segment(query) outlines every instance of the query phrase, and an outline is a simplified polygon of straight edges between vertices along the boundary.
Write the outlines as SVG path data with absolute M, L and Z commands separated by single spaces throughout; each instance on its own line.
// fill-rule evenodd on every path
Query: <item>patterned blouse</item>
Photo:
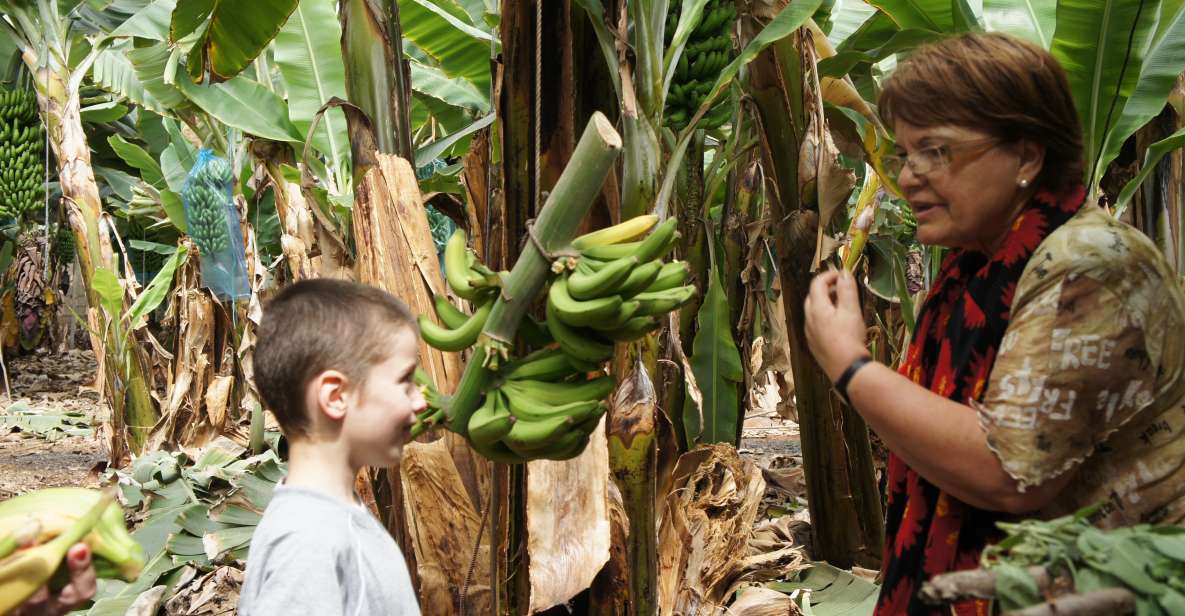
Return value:
M 1055 517 L 1101 502 L 1094 522 L 1105 527 L 1145 522 L 1176 523 L 1185 519 L 1185 381 L 1185 298 L 1180 281 L 1148 238 L 1094 206 L 1083 205 L 1084 190 L 1080 187 L 1063 194 L 1042 193 L 1021 213 L 1001 248 L 992 256 L 952 250 L 924 305 L 901 372 L 934 392 L 975 408 L 991 449 L 1022 490 L 1073 469 L 1076 477 L 1038 517 Z M 876 614 L 988 614 L 988 602 L 974 600 L 939 610 L 922 604 L 916 594 L 922 583 L 935 574 L 977 567 L 981 549 L 999 536 L 995 523 L 1009 516 L 972 507 L 940 490 L 891 453 L 889 461 L 883 584 Z

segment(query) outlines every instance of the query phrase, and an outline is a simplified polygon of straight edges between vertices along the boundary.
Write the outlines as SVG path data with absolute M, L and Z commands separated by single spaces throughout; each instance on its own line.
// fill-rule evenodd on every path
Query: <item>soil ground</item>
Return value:
M 97 429 L 89 436 L 63 436 L 51 441 L 43 437 L 4 426 L 0 431 L 0 501 L 37 488 L 70 485 L 98 486 L 97 474 L 107 459 L 106 448 Z M 6 410 L 20 403 L 37 410 L 78 412 L 94 426 L 101 425 L 106 412 L 96 391 L 90 387 L 95 376 L 95 361 L 91 351 L 71 350 L 58 354 L 40 351 L 18 358 L 6 358 L 7 387 L 0 381 L 0 409 Z

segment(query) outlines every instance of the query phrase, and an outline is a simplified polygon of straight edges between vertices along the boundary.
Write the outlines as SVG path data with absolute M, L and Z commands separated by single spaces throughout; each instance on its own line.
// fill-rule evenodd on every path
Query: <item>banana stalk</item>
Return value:
M 566 167 L 548 197 L 530 231 L 531 235 L 505 282 L 501 293 L 491 310 L 456 390 L 445 408 L 449 429 L 460 434 L 465 434 L 471 416 L 485 396 L 493 370 L 508 358 L 519 323 L 550 275 L 551 259 L 544 253 L 566 249 L 592 204 L 622 147 L 621 138 L 604 115 L 597 112 L 591 118 Z
M 881 186 L 879 175 L 870 175 L 865 182 L 857 203 L 856 208 L 848 232 L 849 243 L 843 250 L 843 264 L 845 271 L 853 271 L 862 253 L 879 205 L 879 200 L 875 198 Z
M 410 101 L 410 78 L 402 58 L 398 3 L 389 1 L 379 3 L 366 0 L 347 0 L 342 2 L 339 17 L 342 27 L 342 44 L 346 67 L 346 83 L 349 100 L 363 110 L 376 128 L 376 138 L 379 151 L 397 155 L 409 161 L 414 160 L 411 142 Z M 354 171 L 356 180 L 365 174 L 364 166 L 356 163 Z

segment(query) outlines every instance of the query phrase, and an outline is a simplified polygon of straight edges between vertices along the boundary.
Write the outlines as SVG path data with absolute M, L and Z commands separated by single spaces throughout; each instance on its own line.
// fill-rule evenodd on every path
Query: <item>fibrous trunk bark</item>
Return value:
M 105 391 L 112 408 L 112 439 L 110 456 L 113 463 L 122 464 L 129 444 L 132 453 L 140 453 L 159 415 L 152 400 L 143 359 L 129 339 L 120 339 L 118 321 L 126 307 L 126 294 L 120 308 L 120 314 L 106 315 L 94 285 L 95 273 L 99 267 L 116 272 L 116 265 L 108 233 L 102 220 L 102 205 L 91 162 L 90 151 L 81 121 L 79 93 L 69 87 L 69 72 L 50 51 L 46 68 L 39 68 L 38 59 L 31 53 L 24 53 L 25 63 L 34 75 L 40 110 L 49 134 L 49 140 L 58 162 L 58 172 L 64 206 L 75 240 L 77 257 L 86 290 L 92 347 L 103 372 Z
M 771 181 L 771 216 L 774 221 L 788 221 L 776 226 L 782 290 L 785 305 L 796 394 L 814 546 L 813 557 L 841 567 L 878 565 L 883 541 L 883 523 L 879 495 L 874 476 L 867 429 L 861 417 L 833 394 L 830 382 L 814 360 L 805 342 L 803 305 L 813 274 L 810 269 L 816 245 L 818 213 L 800 200 L 798 181 L 798 154 L 805 131 L 803 62 L 794 37 L 770 45 L 750 66 L 749 91 L 759 111 L 764 168 Z

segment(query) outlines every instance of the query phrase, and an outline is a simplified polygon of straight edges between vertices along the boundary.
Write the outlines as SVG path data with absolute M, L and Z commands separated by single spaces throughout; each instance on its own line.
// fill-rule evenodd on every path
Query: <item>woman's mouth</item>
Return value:
M 943 207 L 942 205 L 933 203 L 909 203 L 915 218 L 920 223 Z

